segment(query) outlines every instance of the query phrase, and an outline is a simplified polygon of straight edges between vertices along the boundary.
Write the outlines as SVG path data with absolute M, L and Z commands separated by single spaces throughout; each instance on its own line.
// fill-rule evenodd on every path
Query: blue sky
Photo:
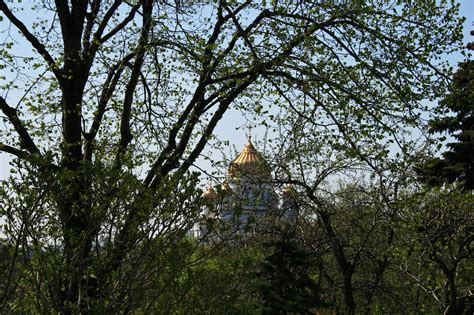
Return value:
M 223 151 L 226 155 L 233 154 L 234 148 L 240 150 L 247 140 L 246 135 L 247 131 L 246 126 L 247 122 L 240 112 L 235 110 L 230 110 L 219 123 L 215 133 L 220 141 L 228 141 L 229 147 L 224 149 Z M 460 14 L 466 18 L 464 25 L 464 44 L 470 41 L 474 41 L 474 37 L 469 35 L 470 30 L 474 30 L 474 0 L 462 0 L 458 1 L 461 5 Z M 0 179 L 6 178 L 8 176 L 10 167 L 9 166 L 10 157 L 6 154 L 0 152 Z M 262 128 L 255 128 L 252 133 L 255 140 L 261 140 L 264 136 L 265 130 Z M 449 57 L 448 61 L 454 66 L 463 59 L 461 54 L 457 54 Z M 210 163 L 201 160 L 200 165 L 208 170 L 211 168 Z M 215 157 L 217 158 L 221 155 L 217 155 Z
M 219 140 L 228 142 L 231 145 L 223 150 L 226 155 L 232 155 L 237 150 L 239 152 L 247 141 L 247 120 L 238 111 L 234 110 L 223 117 L 216 129 L 215 133 L 218 137 Z M 459 0 L 460 6 L 460 15 L 466 18 L 463 29 L 464 40 L 464 44 L 474 40 L 474 37 L 469 34 L 471 30 L 474 30 L 474 0 Z M 264 138 L 266 130 L 264 127 L 259 128 L 257 127 L 252 130 L 254 142 Z M 461 53 L 450 55 L 447 59 L 451 65 L 455 68 L 459 62 L 463 60 Z M 200 161 L 201 165 L 208 170 L 211 168 L 210 163 L 204 161 Z M 215 158 L 218 159 L 220 155 L 216 155 Z M 240 128 L 237 131 L 236 128 Z

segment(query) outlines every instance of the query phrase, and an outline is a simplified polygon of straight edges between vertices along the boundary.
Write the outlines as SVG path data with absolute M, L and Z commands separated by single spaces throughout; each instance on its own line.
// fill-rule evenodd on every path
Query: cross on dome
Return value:
M 247 135 L 248 137 L 248 143 L 244 147 L 242 151 L 236 156 L 229 166 L 228 171 L 230 178 L 240 178 L 244 177 L 248 178 L 265 180 L 271 177 L 271 169 L 269 165 L 262 155 L 257 151 L 251 142 L 251 128 L 252 127 L 248 126 L 249 131 Z

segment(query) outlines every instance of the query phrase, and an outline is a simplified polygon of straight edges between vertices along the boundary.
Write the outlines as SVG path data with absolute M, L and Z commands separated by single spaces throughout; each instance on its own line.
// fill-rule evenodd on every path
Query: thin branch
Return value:
M 84 149 L 84 159 L 90 161 L 91 161 L 92 157 L 92 146 L 98 131 L 101 125 L 103 117 L 107 109 L 107 105 L 117 86 L 119 80 L 125 68 L 124 65 L 128 63 L 135 55 L 135 53 L 131 53 L 122 59 L 123 60 L 115 65 L 110 69 L 106 79 L 103 86 L 101 95 L 97 105 L 97 108 L 94 114 L 93 121 L 89 130 L 84 136 L 86 141 Z
M 2 11 L 9 20 L 12 23 L 16 26 L 23 36 L 27 39 L 43 58 L 46 62 L 52 71 L 61 86 L 62 84 L 62 73 L 58 67 L 57 68 L 56 62 L 45 47 L 27 28 L 11 11 L 8 7 L 3 0 L 0 0 L 0 11 Z
M 83 43 L 84 51 L 88 51 L 88 47 L 90 46 L 90 38 L 94 24 L 95 19 L 98 15 L 101 3 L 101 0 L 94 0 L 91 4 L 91 12 L 86 15 L 86 25 L 84 31 L 83 39 Z
M 142 4 L 144 4 L 144 1 L 138 1 L 135 6 L 134 5 L 126 18 L 108 33 L 103 36 L 101 36 L 109 20 L 115 11 L 122 1 L 115 1 L 113 6 L 111 8 L 107 13 L 97 31 L 94 35 L 95 38 L 98 39 L 101 44 L 104 43 L 125 27 L 130 21 L 132 21 L 136 13 Z M 143 15 L 145 16 L 146 14 L 144 11 Z

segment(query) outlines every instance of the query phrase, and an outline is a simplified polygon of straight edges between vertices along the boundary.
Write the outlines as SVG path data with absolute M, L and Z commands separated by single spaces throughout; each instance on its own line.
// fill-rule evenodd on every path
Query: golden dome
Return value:
M 296 190 L 292 184 L 287 184 L 283 189 L 283 195 L 287 197 L 291 197 L 293 198 L 297 196 L 298 194 Z
M 228 170 L 228 174 L 230 178 L 235 178 L 243 176 L 252 177 L 262 177 L 268 179 L 271 175 L 271 169 L 267 162 L 255 148 L 251 142 L 250 137 L 248 143 L 244 147 L 244 148 L 230 164 Z

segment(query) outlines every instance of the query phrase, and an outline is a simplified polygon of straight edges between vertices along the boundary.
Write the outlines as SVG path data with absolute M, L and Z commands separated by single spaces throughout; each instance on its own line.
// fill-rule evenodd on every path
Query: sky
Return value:
M 227 156 L 231 156 L 241 149 L 247 141 L 248 129 L 247 131 L 248 122 L 238 110 L 230 110 L 219 123 L 215 131 L 218 139 L 222 141 L 226 141 L 229 145 L 223 149 L 223 153 Z M 465 44 L 470 41 L 474 41 L 474 37 L 469 35 L 469 31 L 474 30 L 474 0 L 460 0 L 460 15 L 466 18 L 463 30 Z M 9 174 L 10 167 L 9 164 L 11 157 L 0 151 L 0 180 L 6 178 Z M 256 143 L 264 138 L 265 128 L 256 126 L 251 133 Z M 458 62 L 462 61 L 462 54 L 457 54 L 449 57 L 448 60 L 455 68 Z M 212 164 L 202 158 L 198 163 L 200 167 L 208 170 L 212 170 Z M 0 28 L 3 29 L 5 28 L 6 19 L 0 22 Z M 221 154 L 214 154 L 213 158 L 220 158 Z M 208 151 L 204 154 L 211 154 L 212 152 Z M 0 42 L 4 41 L 0 37 Z M 3 32 L 0 36 L 4 36 Z
M 247 130 L 248 123 L 240 112 L 234 110 L 225 115 L 216 128 L 215 133 L 220 141 L 229 143 L 229 147 L 223 150 L 227 157 L 232 156 L 237 149 L 239 153 L 247 141 L 248 128 Z M 471 30 L 474 30 L 474 0 L 461 0 L 456 2 L 460 4 L 460 15 L 465 17 L 466 19 L 463 26 L 464 44 L 474 40 L 474 37 L 469 34 Z M 264 139 L 266 128 L 252 125 L 252 136 L 253 142 L 258 142 Z M 464 59 L 460 52 L 459 53 L 448 57 L 447 59 L 455 69 L 458 63 Z M 198 163 L 205 169 L 212 169 L 212 164 L 201 159 Z M 219 159 L 220 154 L 214 154 L 214 158 Z M 212 155 L 211 151 L 206 153 Z M 257 149 L 261 149 L 259 146 Z

